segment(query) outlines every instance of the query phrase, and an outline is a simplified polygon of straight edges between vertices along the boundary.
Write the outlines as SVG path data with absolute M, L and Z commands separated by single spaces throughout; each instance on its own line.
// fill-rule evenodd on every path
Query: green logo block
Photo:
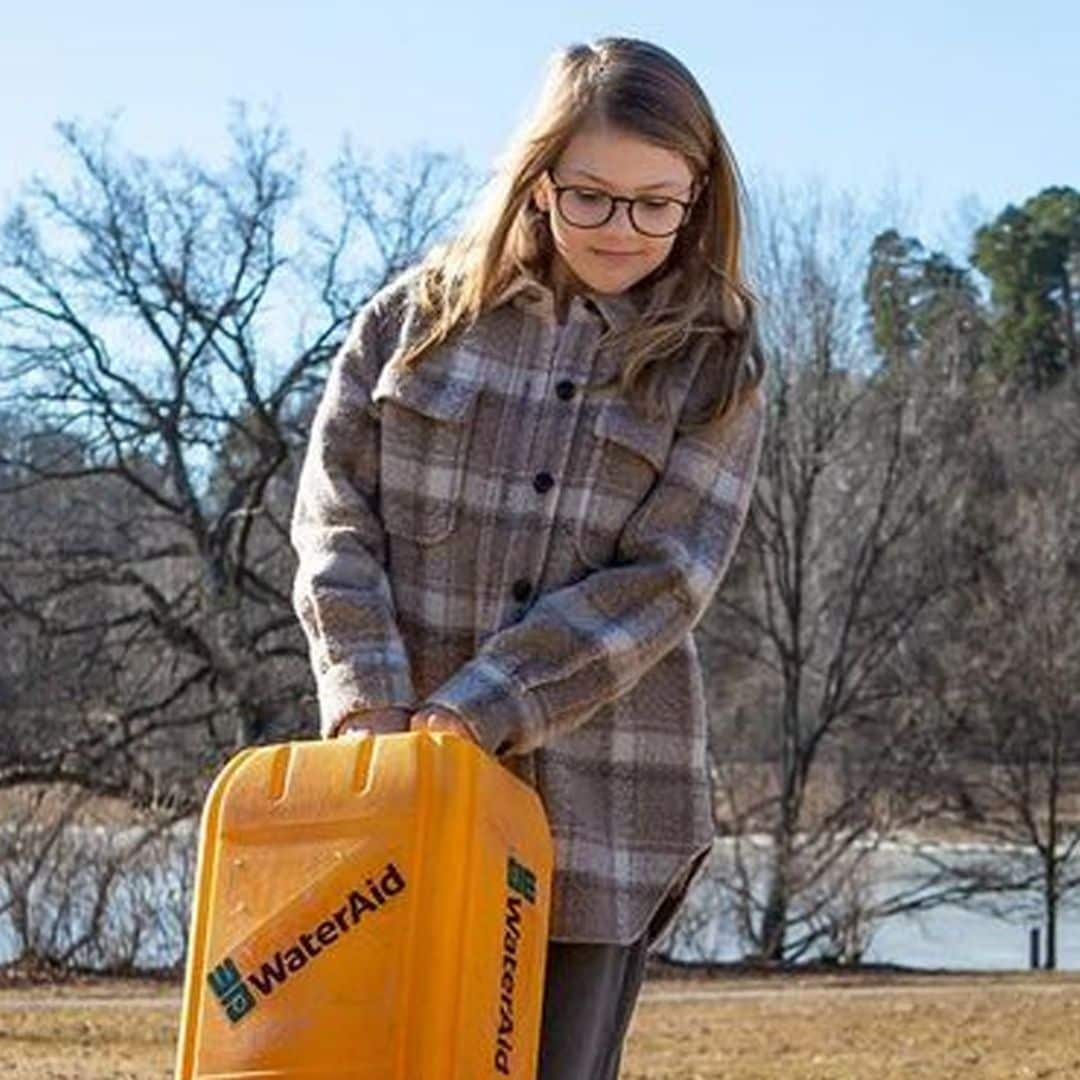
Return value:
M 534 873 L 524 865 L 518 862 L 512 856 L 508 858 L 507 871 L 507 882 L 509 887 L 518 893 L 531 903 L 535 903 L 536 887 L 536 882 Z
M 232 1023 L 236 1023 L 255 1008 L 256 1000 L 240 974 L 234 961 L 227 957 L 222 963 L 207 975 L 210 987 Z

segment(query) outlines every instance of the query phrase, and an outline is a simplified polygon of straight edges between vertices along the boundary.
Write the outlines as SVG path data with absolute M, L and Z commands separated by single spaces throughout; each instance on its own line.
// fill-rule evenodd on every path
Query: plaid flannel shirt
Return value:
M 671 368 L 666 390 L 673 420 L 643 419 L 615 386 L 586 386 L 611 374 L 617 361 L 595 349 L 604 326 L 623 327 L 638 314 L 632 293 L 576 295 L 564 324 L 556 321 L 553 295 L 544 283 L 522 273 L 477 323 L 408 370 L 392 362 L 395 348 L 416 324 L 408 270 L 364 304 L 335 358 L 313 423 L 294 510 L 292 540 L 299 558 L 293 599 L 310 647 L 324 736 L 353 708 L 438 704 L 461 716 L 485 748 L 539 791 L 556 845 L 550 939 L 628 943 L 652 925 L 654 941 L 665 929 L 713 843 L 714 821 L 706 753 L 707 721 L 702 672 L 692 633 L 725 574 L 744 523 L 758 465 L 765 413 L 761 388 L 731 422 L 694 433 L 681 431 L 683 411 L 712 401 L 714 369 L 687 355 Z

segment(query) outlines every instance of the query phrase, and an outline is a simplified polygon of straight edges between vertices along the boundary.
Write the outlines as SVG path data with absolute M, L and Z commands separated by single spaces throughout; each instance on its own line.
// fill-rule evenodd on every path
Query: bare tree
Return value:
M 770 412 L 760 476 L 737 568 L 702 625 L 703 648 L 712 672 L 718 725 L 712 739 L 719 824 L 736 842 L 729 880 L 743 942 L 754 956 L 770 962 L 794 960 L 818 944 L 855 960 L 866 945 L 865 923 L 887 900 L 868 901 L 862 889 L 853 908 L 836 882 L 860 881 L 879 841 L 933 813 L 935 798 L 922 781 L 935 747 L 890 669 L 890 660 L 951 589 L 938 523 L 950 486 L 940 435 L 951 407 L 940 369 L 905 364 L 877 371 L 864 328 L 859 282 L 868 233 L 851 205 L 814 200 L 802 205 L 771 206 L 759 245 L 767 350 L 771 365 Z M 858 912 L 858 926 L 837 914 L 843 905 Z
M 1040 912 L 1048 935 L 1044 967 L 1056 967 L 1059 910 L 1080 887 L 1080 644 L 1076 632 L 1076 613 L 1080 608 L 1080 479 L 1076 470 L 1080 409 L 1074 376 L 1054 397 L 1018 395 L 987 397 L 971 437 L 982 463 L 954 508 L 970 529 L 1001 534 L 966 589 L 950 600 L 949 623 L 928 634 L 908 666 L 909 678 L 926 693 L 922 707 L 943 733 L 937 773 L 950 796 L 942 821 L 991 845 L 989 855 L 959 862 L 926 855 L 938 871 L 999 913 Z
M 328 176 L 334 212 L 311 223 L 300 200 L 302 168 L 278 125 L 252 124 L 241 106 L 230 123 L 231 151 L 225 167 L 215 170 L 180 154 L 160 164 L 115 151 L 108 130 L 98 136 L 69 123 L 58 125 L 77 175 L 63 191 L 38 178 L 4 221 L 0 247 L 0 406 L 20 419 L 3 443 L 0 519 L 18 504 L 37 527 L 0 536 L 0 618 L 18 619 L 49 661 L 66 642 L 83 668 L 82 680 L 50 685 L 7 675 L 23 692 L 3 705 L 12 720 L 0 763 L 0 784 L 65 779 L 103 791 L 129 790 L 145 801 L 191 797 L 191 776 L 213 770 L 226 748 L 299 730 L 311 714 L 306 651 L 291 608 L 287 520 L 306 424 L 327 363 L 364 298 L 417 257 L 460 211 L 472 183 L 460 161 L 424 151 L 377 168 L 346 149 Z M 287 314 L 304 320 L 293 341 L 286 336 Z
M 4 793 L 5 823 L 0 833 L 0 934 L 10 950 L 9 962 L 30 970 L 70 971 L 77 968 L 129 972 L 146 965 L 146 955 L 169 953 L 167 961 L 158 967 L 179 968 L 185 938 L 177 924 L 177 907 L 182 902 L 187 923 L 194 846 L 190 834 L 174 829 L 182 811 L 133 813 L 127 805 L 92 797 L 87 791 L 66 785 L 28 786 Z

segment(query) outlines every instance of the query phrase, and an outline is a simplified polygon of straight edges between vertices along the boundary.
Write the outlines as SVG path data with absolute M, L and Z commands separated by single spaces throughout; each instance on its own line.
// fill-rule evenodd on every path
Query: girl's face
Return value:
M 601 294 L 618 294 L 650 274 L 664 262 L 675 243 L 677 233 L 663 237 L 652 237 L 636 231 L 629 218 L 629 205 L 618 203 L 611 219 L 599 227 L 585 228 L 568 223 L 556 209 L 556 191 L 549 177 L 543 176 L 532 191 L 537 205 L 547 214 L 555 248 L 552 272 L 557 282 L 576 283 Z M 667 197 L 691 202 L 694 176 L 686 160 L 680 154 L 608 125 L 591 125 L 575 133 L 550 171 L 559 186 L 576 186 L 625 197 Z

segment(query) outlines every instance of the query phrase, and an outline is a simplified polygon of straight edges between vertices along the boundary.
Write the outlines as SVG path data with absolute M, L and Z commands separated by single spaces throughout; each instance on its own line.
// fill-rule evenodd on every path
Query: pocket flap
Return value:
M 626 399 L 614 399 L 603 406 L 597 415 L 593 430 L 596 437 L 614 441 L 645 458 L 658 473 L 663 471 L 672 439 L 673 433 L 664 421 L 650 421 L 641 417 Z
M 382 368 L 371 395 L 372 405 L 378 405 L 383 399 L 389 399 L 424 415 L 440 420 L 461 423 L 468 418 L 479 389 L 477 384 L 447 377 L 443 371 L 431 374 L 424 372 L 422 360 L 415 370 L 403 369 L 400 365 L 388 364 Z

